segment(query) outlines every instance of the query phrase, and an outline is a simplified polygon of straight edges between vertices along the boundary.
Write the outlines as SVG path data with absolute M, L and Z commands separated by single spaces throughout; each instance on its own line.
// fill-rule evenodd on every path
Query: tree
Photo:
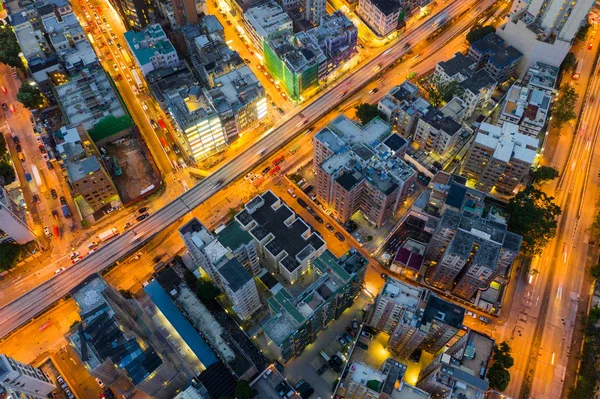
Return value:
M 600 240 L 600 212 L 598 215 L 597 213 L 592 224 L 590 227 L 590 231 L 592 236 L 594 240 Z
M 565 57 L 561 65 L 562 69 L 566 71 L 572 71 L 577 61 L 574 53 L 570 52 L 565 56 Z
M 0 176 L 4 181 L 4 185 L 12 183 L 15 179 L 16 178 L 14 170 L 12 166 L 8 163 L 4 162 L 0 162 Z
M 586 38 L 588 33 L 591 26 L 590 24 L 586 22 L 583 26 L 580 27 L 580 28 L 576 34 L 575 39 L 578 41 L 582 41 Z
M 17 98 L 23 105 L 29 109 L 36 109 L 42 107 L 45 103 L 45 98 L 38 88 L 37 86 L 25 83 L 21 85 L 21 86 L 17 94 Z
M 201 277 L 197 282 L 196 289 L 196 293 L 199 298 L 203 304 L 212 309 L 218 306 L 216 299 L 220 292 L 218 288 L 206 277 Z
M 495 389 L 499 391 L 503 391 L 507 388 L 510 381 L 510 373 L 499 363 L 494 363 L 488 371 L 487 377 L 489 381 L 490 388 Z
M 134 297 L 131 291 L 130 290 L 120 289 L 119 291 L 122 296 L 126 299 L 133 299 Z
M 556 179 L 559 175 L 559 172 L 555 168 L 547 166 L 540 166 L 535 170 L 533 174 L 533 178 L 535 183 L 539 184 Z
M 376 117 L 380 116 L 380 114 L 377 105 L 365 103 L 361 103 L 355 107 L 357 117 L 360 121 L 362 125 L 366 124 Z
M 561 214 L 561 208 L 553 203 L 554 198 L 548 196 L 543 192 L 530 185 L 513 197 L 509 201 L 506 209 L 510 216 L 509 221 L 509 230 L 515 233 L 523 236 L 522 247 L 523 254 L 530 256 L 540 253 L 544 245 L 555 236 L 556 232 L 557 224 L 556 218 Z
M 248 399 L 252 397 L 253 395 L 253 390 L 250 386 L 249 382 L 246 380 L 241 379 L 237 383 L 235 390 L 235 395 L 237 399 Z
M 18 68 L 24 71 L 25 69 L 19 54 L 21 51 L 15 35 L 13 29 L 6 25 L 0 25 L 0 63 L 4 63 L 12 67 Z
M 11 243 L 12 244 L 0 244 L 0 271 L 7 271 L 11 269 L 15 266 L 23 251 L 23 247 L 19 245 Z
M 429 101 L 434 107 L 440 106 L 443 102 L 447 102 L 451 100 L 453 96 L 460 96 L 464 93 L 464 89 L 461 87 L 459 82 L 453 80 L 446 82 L 442 82 L 437 75 L 432 74 L 421 81 L 421 85 L 426 93 Z
M 597 265 L 593 265 L 590 269 L 590 274 L 596 279 L 600 279 L 600 264 L 595 264 Z
M 491 33 L 496 31 L 495 27 L 491 25 L 482 26 L 478 25 L 475 25 L 469 32 L 466 36 L 467 41 L 471 44 L 481 39 Z
M 1 131 L 0 133 L 0 158 L 4 158 L 7 153 L 7 148 L 5 138 L 3 133 Z
M 564 84 L 560 89 L 559 95 L 554 105 L 552 112 L 552 126 L 560 129 L 565 123 L 578 117 L 574 111 L 575 104 L 578 98 L 577 94 L 572 86 L 568 84 Z
M 506 342 L 503 342 L 499 345 L 494 345 L 493 354 L 493 358 L 496 363 L 500 363 L 505 369 L 511 368 L 514 364 L 514 360 L 510 353 L 510 348 Z

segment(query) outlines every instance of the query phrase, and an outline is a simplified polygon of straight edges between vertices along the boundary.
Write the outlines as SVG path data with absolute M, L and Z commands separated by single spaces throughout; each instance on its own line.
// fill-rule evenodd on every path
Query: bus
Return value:
M 131 67 L 132 65 L 132 61 L 126 49 L 125 48 L 121 48 L 120 50 L 124 60 L 126 61 L 127 65 Z
M 299 150 L 300 146 L 300 144 L 297 144 L 295 145 L 289 150 L 290 154 L 294 154 L 295 153 Z
M 584 65 L 582 65 L 583 63 L 578 60 L 576 63 L 572 77 L 573 80 L 578 80 L 580 76 L 582 67 Z
M 143 87 L 142 81 L 141 80 L 136 70 L 135 69 L 131 69 L 131 73 L 136 84 L 138 89 L 142 89 Z

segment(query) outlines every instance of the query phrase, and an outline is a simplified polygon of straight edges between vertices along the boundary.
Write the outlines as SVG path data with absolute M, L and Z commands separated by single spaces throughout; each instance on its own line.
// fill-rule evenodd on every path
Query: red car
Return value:
M 588 47 L 587 46 L 588 50 L 591 50 L 593 46 L 593 43 L 591 42 L 589 42 Z

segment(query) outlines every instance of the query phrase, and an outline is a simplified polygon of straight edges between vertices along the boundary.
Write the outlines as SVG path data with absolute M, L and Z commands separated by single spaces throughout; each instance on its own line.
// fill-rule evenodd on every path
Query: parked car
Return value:
M 60 200 L 61 205 L 66 205 L 67 203 L 66 199 L 63 195 L 62 197 L 61 195 Z
M 364 337 L 370 340 L 374 339 L 373 338 L 373 335 L 371 333 L 364 331 L 363 332 L 362 330 L 361 335 Z
M 144 220 L 150 216 L 149 213 L 145 213 L 141 215 L 136 218 L 137 221 L 140 222 Z
M 58 211 L 54 210 L 52 212 L 52 216 L 57 219 L 58 219 L 59 216 Z
M 19 138 L 17 137 L 19 136 L 12 136 L 12 139 L 15 144 L 19 144 L 20 142 Z
M 473 318 L 477 318 L 477 315 L 474 313 L 468 310 L 466 312 L 467 315 L 472 317 Z
M 27 181 L 27 182 L 31 182 L 32 180 L 31 174 L 29 173 L 25 173 L 25 177 Z
M 334 230 L 333 226 L 328 223 L 327 222 L 326 227 L 330 232 L 334 232 Z
M 51 189 L 51 195 L 53 199 L 57 199 L 58 195 L 57 197 L 57 193 L 55 189 Z
M 16 144 L 16 148 L 15 146 L 17 152 L 20 152 L 18 153 L 22 152 L 22 146 L 20 144 Z
M 39 196 L 36 194 L 34 194 L 32 198 L 34 203 L 36 203 L 36 204 L 40 202 Z
M 54 274 L 57 275 L 66 270 L 66 268 L 64 267 L 62 267 L 60 268 L 56 270 L 55 270 Z
M 307 390 L 301 393 L 301 397 L 304 399 L 306 399 L 310 397 L 314 392 L 314 389 L 311 387 L 310 386 Z
M 320 367 L 317 371 L 317 373 L 318 375 L 322 375 L 329 367 L 329 365 L 328 364 L 324 364 L 324 365 Z
M 336 238 L 340 241 L 345 241 L 345 237 L 339 232 L 335 232 L 334 234 Z
M 104 382 L 100 379 L 99 378 L 95 378 L 95 379 L 97 383 L 100 387 L 100 388 L 104 388 L 105 386 Z
M 314 215 L 315 220 L 319 223 L 322 224 L 324 223 L 324 220 L 318 215 Z
M 297 201 L 299 205 L 305 208 L 307 207 L 307 206 L 306 202 L 302 199 L 301 198 L 297 198 Z
M 369 346 L 363 343 L 364 342 L 357 341 L 356 344 L 356 346 L 362 349 L 367 350 L 368 350 Z
M 48 238 L 48 237 L 52 236 L 52 234 L 49 228 L 50 227 L 44 226 L 43 230 L 44 232 L 44 236 Z
M 143 207 L 139 209 L 138 208 L 138 213 L 141 214 L 147 213 L 146 212 L 150 209 L 147 207 Z
M 338 338 L 337 336 L 337 341 L 343 346 L 345 346 L 347 343 L 345 339 L 341 336 L 339 336 Z
M 489 318 L 482 316 L 481 317 L 480 315 L 479 320 L 482 322 L 486 324 L 491 324 L 492 322 Z

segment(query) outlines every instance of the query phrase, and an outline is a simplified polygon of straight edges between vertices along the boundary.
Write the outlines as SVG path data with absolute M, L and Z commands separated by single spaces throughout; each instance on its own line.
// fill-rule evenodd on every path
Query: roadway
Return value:
M 143 222 L 101 247 L 94 253 L 54 277 L 17 298 L 0 309 L 0 319 L 5 320 L 0 327 L 0 336 L 4 337 L 15 329 L 37 316 L 57 300 L 66 295 L 86 277 L 110 266 L 120 259 L 135 251 L 156 234 L 195 208 L 223 187 L 257 163 L 267 154 L 274 152 L 299 132 L 332 110 L 348 96 L 350 91 L 358 90 L 372 79 L 379 68 L 385 69 L 410 50 L 411 43 L 419 43 L 429 37 L 433 29 L 431 19 L 406 34 L 410 41 L 404 38 L 395 43 L 382 53 L 353 72 L 335 86 L 331 87 L 306 105 L 301 112 L 297 112 L 282 121 L 279 125 L 263 134 L 256 143 L 225 164 L 204 180 L 156 212 Z M 451 18 L 469 10 L 475 1 L 466 1 L 449 5 L 445 10 Z M 494 2 L 490 0 L 480 3 L 478 9 L 485 9 Z

